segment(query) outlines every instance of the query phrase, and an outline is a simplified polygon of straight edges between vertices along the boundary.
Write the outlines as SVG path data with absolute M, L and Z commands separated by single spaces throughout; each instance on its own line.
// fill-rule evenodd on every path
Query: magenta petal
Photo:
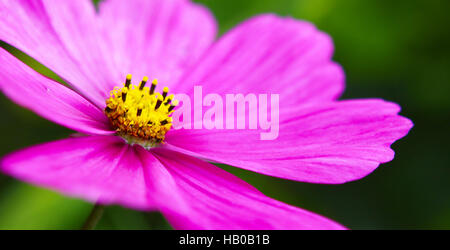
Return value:
M 310 23 L 289 18 L 283 18 L 273 15 L 262 15 L 244 22 L 226 34 L 208 50 L 198 63 L 179 80 L 183 83 L 177 91 L 184 93 L 191 93 L 193 84 L 203 86 L 203 93 L 267 93 L 280 94 L 280 98 L 285 105 L 291 105 L 309 102 L 320 102 L 333 100 L 339 97 L 344 87 L 344 74 L 340 66 L 332 62 L 333 45 L 330 37 L 319 31 Z
M 163 214 L 176 229 L 298 229 L 345 229 L 341 225 L 316 214 L 280 202 L 267 197 L 245 182 L 215 166 L 189 156 L 163 149 L 156 149 L 156 155 L 169 171 L 177 184 L 179 195 L 185 199 L 191 208 L 185 212 L 174 209 L 170 211 L 162 210 Z
M 174 209 L 177 211 L 185 211 L 188 207 L 184 199 L 179 191 L 176 183 L 172 176 L 162 163 L 151 153 L 140 146 L 134 146 L 135 152 L 139 156 L 144 172 L 144 177 L 147 185 L 148 197 L 149 201 L 157 206 L 159 210 L 170 211 Z
M 116 65 L 122 78 L 116 80 L 123 82 L 124 75 L 131 73 L 138 82 L 145 74 L 152 78 L 156 78 L 166 86 L 172 87 L 177 81 L 181 74 L 196 61 L 211 44 L 214 40 L 216 35 L 216 22 L 209 10 L 187 0 L 136 0 L 132 1 L 114 0 L 100 2 L 99 11 L 99 21 L 104 29 L 104 38 L 111 47 L 111 58 Z
M 91 57 L 84 58 L 83 61 L 78 61 L 73 58 L 70 49 L 71 47 L 64 44 L 57 31 L 58 27 L 54 27 L 52 17 L 46 7 L 44 1 L 38 0 L 34 1 L 24 0 L 11 1 L 3 0 L 0 3 L 0 40 L 4 41 L 8 43 L 29 55 L 53 71 L 71 84 L 77 90 L 92 101 L 97 105 L 103 107 L 104 105 L 104 98 L 108 93 L 104 93 L 103 89 L 99 88 L 98 73 L 87 74 L 89 72 L 83 72 L 84 64 L 90 65 Z M 73 20 L 71 22 L 82 22 L 90 14 L 94 14 L 94 9 L 91 1 L 86 0 L 78 1 L 63 0 L 61 1 L 53 1 L 53 5 L 63 5 L 71 2 L 73 7 L 75 2 L 80 6 L 89 7 L 75 13 L 84 14 Z M 80 27 L 74 24 L 72 27 L 67 27 L 68 32 L 74 32 L 77 36 L 79 33 L 73 31 L 74 27 Z M 95 39 L 95 37 L 90 37 L 87 33 L 77 38 L 89 39 Z M 106 65 L 107 59 L 102 63 L 98 63 L 98 65 Z M 61 15 L 67 15 L 65 7 Z M 88 50 L 94 55 L 99 54 Z
M 209 11 L 188 1 L 146 0 L 125 1 L 119 0 L 101 1 L 99 13 L 96 13 L 91 0 L 38 0 L 34 1 L 24 0 L 0 0 L 0 39 L 21 50 L 52 70 L 99 107 L 105 107 L 105 101 L 113 87 L 123 83 L 126 74 L 131 73 L 137 81 L 145 75 L 156 78 L 170 85 L 176 81 L 182 72 L 194 62 L 214 40 L 216 33 L 216 23 Z
M 394 154 L 390 147 L 392 143 L 406 135 L 412 126 L 412 121 L 397 115 L 400 109 L 398 105 L 380 100 L 354 100 L 318 105 L 313 107 L 292 109 L 289 113 L 280 114 L 281 119 L 278 138 L 271 141 L 260 141 L 260 130 L 175 130 L 167 134 L 166 140 L 170 148 L 214 161 L 223 163 L 265 174 L 282 178 L 315 183 L 341 183 L 359 179 L 370 173 L 382 163 L 393 160 Z
M 28 148 L 11 154 L 3 158 L 1 162 L 1 171 L 24 181 L 53 189 L 68 195 L 82 198 L 92 202 L 99 202 L 103 204 L 121 204 L 128 207 L 139 209 L 151 209 L 156 207 L 155 203 L 151 202 L 147 186 L 148 182 L 145 178 L 144 169 L 141 159 L 133 147 L 126 144 L 121 138 L 110 136 L 89 136 L 65 139 Z M 153 170 L 155 177 L 157 170 Z M 149 164 L 147 159 L 146 164 Z
M 27 66 L 3 49 L 0 48 L 0 90 L 15 102 L 54 122 L 83 133 L 92 134 L 110 134 L 114 132 L 110 130 L 109 121 L 102 111 L 85 99 L 73 91 L 62 85 L 39 74 Z
M 105 101 L 113 87 L 121 85 L 124 80 L 125 74 L 121 75 L 117 67 L 112 60 L 112 44 L 106 39 L 96 11 L 91 0 L 79 0 L 75 1 L 67 0 L 42 0 L 43 6 L 54 34 L 58 38 L 70 57 L 77 65 L 77 69 L 87 78 L 87 82 L 70 81 L 80 92 L 85 94 L 91 98 L 94 103 L 103 108 L 105 105 Z

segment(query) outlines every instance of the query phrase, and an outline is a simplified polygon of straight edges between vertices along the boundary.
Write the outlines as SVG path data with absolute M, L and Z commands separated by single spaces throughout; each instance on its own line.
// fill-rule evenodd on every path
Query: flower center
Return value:
M 164 87 L 162 94 L 155 92 L 157 84 L 157 79 L 153 80 L 150 88 L 145 86 L 149 78 L 145 76 L 138 86 L 131 83 L 131 75 L 128 74 L 123 88 L 116 87 L 110 92 L 111 97 L 106 100 L 106 108 L 104 110 L 117 134 L 125 139 L 129 144 L 139 144 L 147 148 L 156 146 L 164 141 L 165 135 L 170 129 L 172 125 L 172 119 L 170 116 L 173 112 L 174 108 L 178 105 L 178 101 L 173 99 L 174 95 L 168 95 L 169 88 Z

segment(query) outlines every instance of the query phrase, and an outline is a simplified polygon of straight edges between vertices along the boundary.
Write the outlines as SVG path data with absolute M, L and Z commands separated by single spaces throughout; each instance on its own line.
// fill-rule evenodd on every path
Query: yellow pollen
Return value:
M 137 143 L 147 148 L 155 146 L 164 141 L 165 135 L 170 129 L 172 125 L 172 118 L 169 116 L 173 113 L 174 108 L 178 105 L 178 100 L 173 100 L 174 94 L 168 95 L 169 89 L 165 87 L 162 94 L 155 92 L 158 80 L 154 79 L 150 87 L 145 87 L 149 77 L 144 77 L 138 86 L 131 83 L 131 74 L 127 74 L 125 83 L 123 88 L 115 87 L 110 93 L 110 97 L 106 101 L 106 105 L 105 112 L 117 133 L 132 144 Z

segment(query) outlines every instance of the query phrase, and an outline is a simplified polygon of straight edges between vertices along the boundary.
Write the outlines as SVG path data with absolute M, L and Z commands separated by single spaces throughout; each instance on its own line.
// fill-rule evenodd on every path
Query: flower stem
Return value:
M 84 230 L 90 230 L 94 229 L 97 224 L 101 218 L 104 211 L 105 206 L 100 204 L 96 203 L 81 229 Z

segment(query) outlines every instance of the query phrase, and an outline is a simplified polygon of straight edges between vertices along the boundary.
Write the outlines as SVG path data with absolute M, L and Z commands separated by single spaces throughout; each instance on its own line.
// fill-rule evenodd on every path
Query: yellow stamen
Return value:
M 152 147 L 163 142 L 166 133 L 171 129 L 173 119 L 170 116 L 173 112 L 174 107 L 178 104 L 178 100 L 173 100 L 174 95 L 167 96 L 169 89 L 165 87 L 162 95 L 155 91 L 157 80 L 153 80 L 150 88 L 144 87 L 149 77 L 144 77 L 138 87 L 131 83 L 131 75 L 128 74 L 123 88 L 115 87 L 111 92 L 111 97 L 106 100 L 106 105 L 105 112 L 117 133 L 131 143 L 137 143 L 145 147 Z
M 154 94 L 154 91 L 158 83 L 157 79 L 155 79 L 152 81 L 152 85 L 149 93 L 150 95 Z
M 148 80 L 148 78 L 146 75 L 141 82 L 140 87 L 139 85 L 139 90 L 143 90 L 143 89 L 145 85 Z
M 173 99 L 174 97 L 174 96 L 172 93 L 171 96 L 170 94 L 168 98 L 167 98 L 165 103 L 163 104 L 165 105 L 169 105 Z
M 126 76 L 126 80 L 125 87 L 127 87 L 128 88 L 131 83 L 131 80 L 132 76 L 133 75 L 129 74 Z
M 168 111 L 171 112 L 172 112 L 172 111 L 179 103 L 179 101 L 178 100 L 174 100 L 170 106 L 169 105 Z
M 164 87 L 163 90 L 163 94 L 162 95 L 163 99 L 165 99 L 169 91 L 169 88 L 168 87 Z

